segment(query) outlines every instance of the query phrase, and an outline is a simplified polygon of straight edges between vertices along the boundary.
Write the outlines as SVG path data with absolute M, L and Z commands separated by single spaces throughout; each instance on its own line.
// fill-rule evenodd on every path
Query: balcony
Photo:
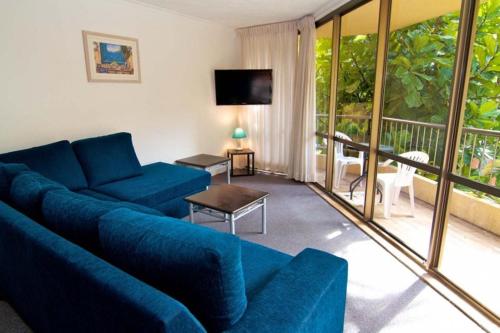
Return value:
M 493 274 L 478 275 L 486 266 L 490 266 L 500 258 L 500 224 L 498 220 L 500 213 L 500 204 L 497 198 L 456 186 L 451 197 L 444 253 L 440 270 L 444 272 L 458 285 L 465 286 L 492 308 L 499 308 L 500 302 L 491 289 L 500 278 L 500 267 L 493 268 Z M 403 190 L 398 203 L 392 206 L 390 218 L 384 218 L 384 209 L 380 201 L 380 194 L 377 195 L 373 221 L 386 230 L 423 258 L 427 257 L 433 219 L 435 198 L 438 184 L 434 175 L 418 170 L 413 179 L 415 194 L 415 215 L 411 216 L 410 200 L 407 192 Z M 496 180 L 500 173 L 499 154 L 500 131 L 471 128 L 463 128 L 456 173 L 457 175 L 492 186 L 497 186 Z M 393 147 L 395 155 L 408 151 L 422 151 L 430 155 L 429 165 L 439 166 L 441 162 L 445 130 L 445 125 L 383 117 L 380 144 Z M 352 206 L 362 212 L 365 198 L 364 181 L 350 195 L 349 186 L 359 175 L 359 166 L 353 165 L 348 168 L 338 187 L 334 187 L 332 191 Z M 349 134 L 355 142 L 368 142 L 370 134 L 356 129 L 369 129 L 369 117 L 350 115 L 341 115 L 336 118 L 337 124 L 349 122 L 349 126 L 342 127 L 354 129 Z M 326 169 L 326 140 L 324 135 L 317 134 L 317 171 L 318 183 L 324 186 Z M 379 162 L 378 173 L 395 172 L 395 166 L 382 167 Z M 344 147 L 344 154 L 356 155 L 357 151 Z M 324 115 L 318 114 L 318 123 L 328 120 Z

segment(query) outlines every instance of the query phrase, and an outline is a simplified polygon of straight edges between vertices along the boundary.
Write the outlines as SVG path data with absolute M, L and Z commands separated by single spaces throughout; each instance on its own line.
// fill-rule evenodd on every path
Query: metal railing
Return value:
M 500 131 L 463 127 L 459 151 L 456 174 L 465 177 L 497 187 L 496 180 L 500 173 Z M 446 129 L 444 124 L 431 123 L 387 117 L 383 117 L 381 133 L 380 144 L 392 147 L 395 154 L 416 150 L 426 152 L 429 156 L 429 164 L 437 167 L 441 166 Z M 348 135 L 356 142 L 368 142 L 370 133 L 371 117 L 363 115 L 337 115 L 336 129 Z M 327 129 L 328 115 L 322 114 L 316 114 L 318 127 Z M 323 136 L 317 136 L 317 150 L 320 154 L 326 152 L 326 143 Z

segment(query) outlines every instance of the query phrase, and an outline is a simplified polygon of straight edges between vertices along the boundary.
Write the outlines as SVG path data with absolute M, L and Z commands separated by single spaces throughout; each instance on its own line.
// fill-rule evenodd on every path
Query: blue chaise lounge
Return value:
M 194 225 L 164 214 L 184 217 L 186 209 L 178 198 L 203 189 L 210 180 L 205 172 L 191 169 L 180 171 L 178 166 L 153 167 L 159 163 L 137 168 L 135 153 L 129 135 L 120 133 L 113 136 L 82 140 L 71 145 L 66 141 L 34 149 L 40 160 L 23 151 L 1 155 L 0 170 L 0 295 L 9 302 L 32 329 L 39 332 L 343 332 L 347 279 L 347 264 L 345 260 L 318 250 L 306 249 L 295 257 L 198 225 Z M 112 168 L 104 164 L 106 152 L 114 156 L 108 163 L 124 163 L 126 171 L 114 177 Z M 94 145 L 100 162 L 93 164 L 89 142 L 104 139 L 114 142 Z M 159 183 L 172 185 L 173 192 L 166 193 Z M 184 187 L 179 185 L 186 174 L 191 184 Z M 124 140 L 129 151 L 118 151 Z M 111 184 L 121 184 L 114 187 L 102 188 Z M 62 170 L 61 165 L 74 170 Z M 16 153 L 24 158 L 14 158 Z M 166 175 L 169 169 L 174 175 Z M 62 163 L 57 167 L 54 161 Z

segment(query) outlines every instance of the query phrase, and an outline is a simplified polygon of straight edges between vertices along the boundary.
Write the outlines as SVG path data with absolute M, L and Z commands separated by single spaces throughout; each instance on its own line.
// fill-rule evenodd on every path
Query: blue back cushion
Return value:
M 44 225 L 53 231 L 93 252 L 99 252 L 98 221 L 101 216 L 115 209 L 122 208 L 127 208 L 149 214 L 163 216 L 161 213 L 153 209 L 131 203 L 104 201 L 80 194 L 68 191 L 51 191 L 44 196 L 41 206 Z
M 62 190 L 68 192 L 66 188 L 62 185 L 46 178 L 36 172 L 30 171 L 26 171 L 17 175 L 12 181 L 10 192 L 10 201 L 16 208 L 34 219 L 39 220 L 41 217 L 41 203 L 44 195 L 51 190 Z
M 87 187 L 87 182 L 80 165 L 68 141 L 60 141 L 50 144 L 12 152 L 0 155 L 0 161 L 7 163 L 21 163 L 25 164 L 31 169 L 38 172 L 46 177 L 62 184 L 71 190 L 77 190 Z
M 147 215 L 120 208 L 105 215 L 99 221 L 99 235 L 104 257 L 112 263 L 136 276 L 180 301 L 196 316 L 209 331 L 221 331 L 230 327 L 240 319 L 246 309 L 247 302 L 241 260 L 241 248 L 239 238 L 204 227 L 191 224 L 172 218 Z
M 135 153 L 130 133 L 117 133 L 111 135 L 80 140 L 72 143 L 75 152 L 81 164 L 88 181 L 90 187 L 94 187 L 103 184 L 143 174 L 142 173 L 141 166 Z
M 5 202 L 10 202 L 10 189 L 12 180 L 18 173 L 30 170 L 23 164 L 5 164 L 0 162 L 0 200 L 7 201 Z

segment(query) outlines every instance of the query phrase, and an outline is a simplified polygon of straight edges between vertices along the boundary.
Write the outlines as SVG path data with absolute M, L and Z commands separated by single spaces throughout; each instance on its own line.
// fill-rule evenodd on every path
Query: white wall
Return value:
M 0 0 L 0 152 L 39 145 L 63 139 L 74 140 L 80 138 L 107 134 L 118 131 L 131 132 L 141 162 L 170 161 L 200 152 L 221 154 L 226 146 L 231 145 L 230 134 L 237 120 L 237 109 L 215 106 L 213 87 L 213 69 L 238 67 L 239 61 L 239 48 L 235 32 L 217 24 L 122 0 Z M 86 30 L 138 38 L 142 83 L 88 83 L 86 75 L 82 37 L 82 30 Z

